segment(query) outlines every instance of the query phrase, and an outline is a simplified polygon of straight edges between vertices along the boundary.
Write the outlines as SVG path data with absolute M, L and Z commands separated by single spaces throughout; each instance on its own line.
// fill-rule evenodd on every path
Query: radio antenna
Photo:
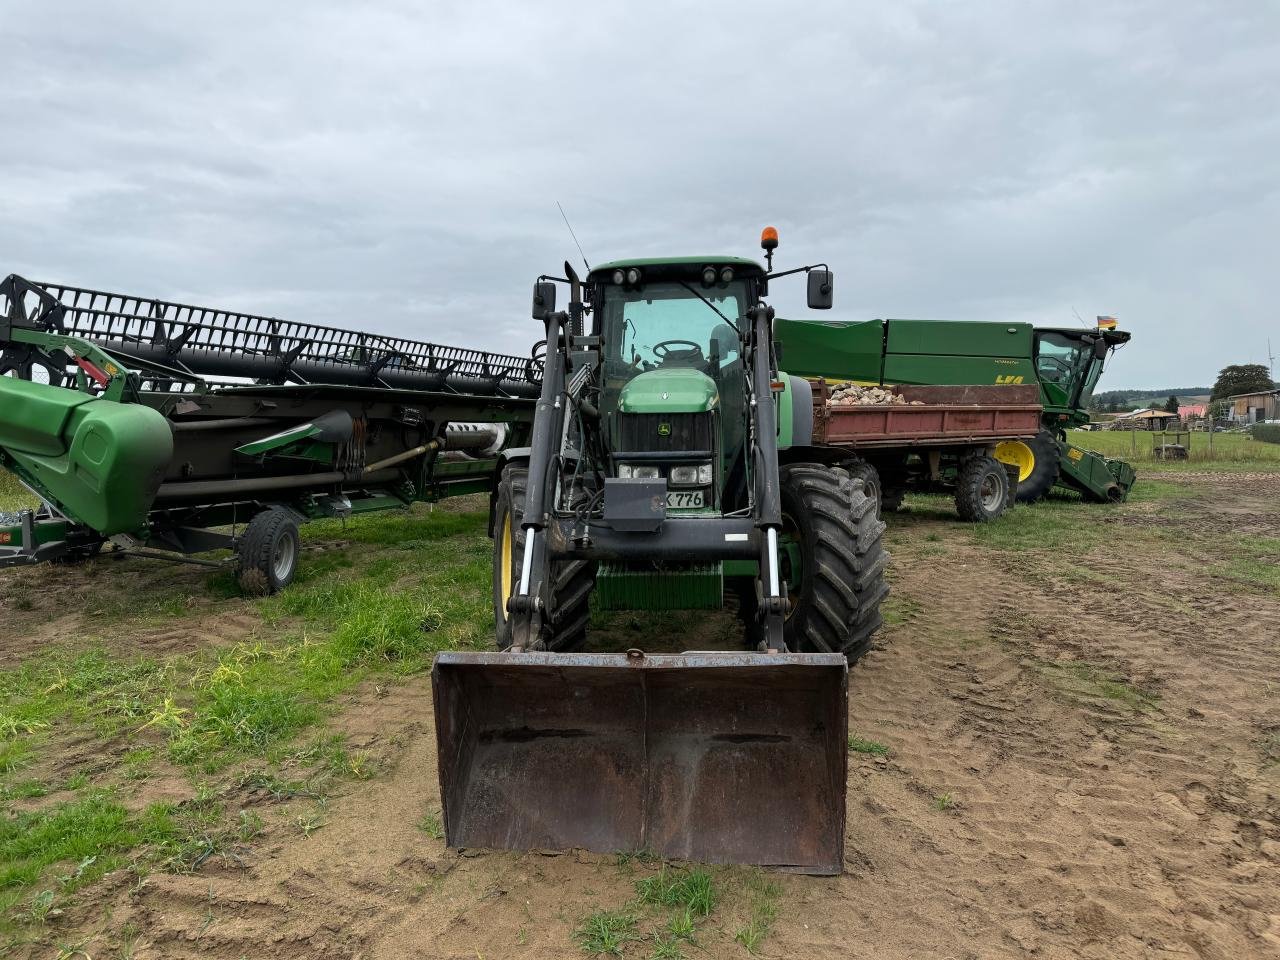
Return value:
M 586 257 L 560 202 L 557 199 L 556 203 L 558 208 L 575 244 L 577 247 L 589 274 L 591 269 Z

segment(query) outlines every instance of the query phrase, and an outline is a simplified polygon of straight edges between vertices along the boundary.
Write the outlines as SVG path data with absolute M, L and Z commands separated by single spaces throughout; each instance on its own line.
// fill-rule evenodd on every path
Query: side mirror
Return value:
M 556 288 L 553 282 L 548 281 L 535 283 L 532 304 L 532 319 L 545 321 L 555 311 L 556 297 Z
M 1107 357 L 1108 351 L 1108 345 L 1105 339 L 1101 337 L 1094 341 L 1093 348 L 1093 354 L 1096 359 L 1103 360 Z
M 831 271 L 814 269 L 808 272 L 807 300 L 809 309 L 830 309 L 833 302 L 833 275 Z

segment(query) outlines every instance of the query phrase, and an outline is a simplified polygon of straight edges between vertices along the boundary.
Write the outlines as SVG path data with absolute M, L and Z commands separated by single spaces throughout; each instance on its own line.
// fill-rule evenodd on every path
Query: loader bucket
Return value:
M 687 654 L 450 653 L 438 654 L 432 674 L 443 816 L 448 846 L 518 849 L 579 848 L 600 852 L 647 850 L 662 857 L 716 863 L 758 864 L 817 874 L 837 874 L 842 870 L 846 780 L 847 666 L 842 654 Z

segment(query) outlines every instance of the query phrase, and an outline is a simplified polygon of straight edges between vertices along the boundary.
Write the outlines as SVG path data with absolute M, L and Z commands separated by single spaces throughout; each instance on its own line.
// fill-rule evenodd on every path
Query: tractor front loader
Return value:
M 772 337 L 773 309 L 763 301 L 771 278 L 807 272 L 811 308 L 830 307 L 832 276 L 824 266 L 770 273 L 758 263 L 732 256 L 617 261 L 591 269 L 583 282 L 567 263 L 568 311 L 555 312 L 556 280 L 541 277 L 534 290 L 534 317 L 546 323 L 548 349 L 529 449 L 506 451 L 493 499 L 495 615 L 499 653 L 442 653 L 433 672 L 445 838 L 453 846 L 651 851 L 666 857 L 775 866 L 816 873 L 841 871 L 845 817 L 847 665 L 866 650 L 879 621 L 886 559 L 874 503 L 838 464 L 844 453 L 812 445 L 813 408 L 807 382 L 778 372 Z M 593 595 L 598 609 L 717 609 L 728 596 L 743 620 L 744 644 L 736 651 L 582 653 Z M 653 636 L 654 646 L 680 650 L 684 637 Z M 767 230 L 762 242 L 771 260 L 777 234 Z

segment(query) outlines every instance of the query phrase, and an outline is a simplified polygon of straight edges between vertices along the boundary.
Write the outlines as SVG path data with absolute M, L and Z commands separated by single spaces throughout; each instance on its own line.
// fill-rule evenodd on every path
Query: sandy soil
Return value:
M 1259 958 L 1280 956 L 1280 767 L 1271 755 L 1280 726 L 1280 595 L 1215 577 L 1213 566 L 1230 557 L 1229 533 L 1280 537 L 1280 510 L 1270 488 L 1169 475 L 1193 498 L 1177 503 L 1134 503 L 1098 515 L 1107 533 L 1081 563 L 1061 565 L 1050 552 L 1002 552 L 980 546 L 952 516 L 915 513 L 891 519 L 893 618 L 876 649 L 850 676 L 851 732 L 890 745 L 888 759 L 851 755 L 846 871 L 836 878 L 781 876 L 778 919 L 758 950 L 761 956 L 797 958 Z M 68 943 L 97 934 L 85 947 L 95 958 L 128 948 L 136 958 L 551 958 L 581 955 L 570 936 L 574 925 L 592 909 L 622 907 L 647 867 L 596 855 L 450 851 L 415 826 L 438 802 L 428 678 L 361 689 L 341 713 L 342 729 L 380 764 L 373 780 L 345 785 L 321 810 L 246 794 L 233 801 L 257 809 L 270 826 L 264 838 L 188 876 L 153 874 L 139 885 L 121 870 L 59 921 Z M 742 870 L 721 874 L 725 896 L 689 956 L 746 957 L 733 935 L 748 911 Z M 306 838 L 289 824 L 308 811 L 325 824 Z M 651 944 L 635 943 L 625 955 L 646 957 Z

